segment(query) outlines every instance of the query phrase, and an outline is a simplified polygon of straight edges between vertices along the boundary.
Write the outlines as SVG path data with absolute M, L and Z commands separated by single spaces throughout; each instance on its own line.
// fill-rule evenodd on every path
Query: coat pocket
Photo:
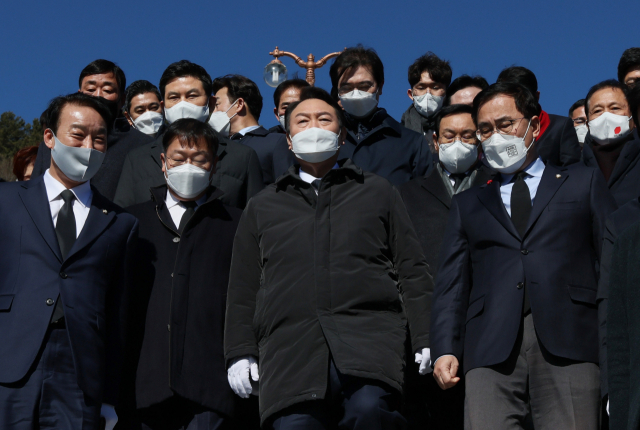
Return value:
M 596 305 L 597 290 L 590 289 L 585 287 L 569 285 L 567 287 L 572 301 L 579 302 L 592 305 Z
M 466 320 L 467 324 L 471 319 L 481 314 L 484 308 L 484 304 L 485 296 L 483 295 L 473 301 L 468 307 L 467 315 Z
M 8 295 L 0 295 L 0 311 L 10 311 L 11 306 L 15 295 L 14 294 L 10 294 Z

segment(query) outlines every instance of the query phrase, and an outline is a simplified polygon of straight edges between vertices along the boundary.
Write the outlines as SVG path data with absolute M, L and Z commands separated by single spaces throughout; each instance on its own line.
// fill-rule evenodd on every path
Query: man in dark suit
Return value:
M 205 123 L 209 117 L 209 110 L 215 103 L 212 94 L 212 81 L 205 69 L 197 64 L 183 60 L 172 64 L 163 72 L 159 85 L 166 119 L 169 124 L 181 118 L 195 118 Z M 226 139 L 220 139 L 216 171 L 211 183 L 224 192 L 221 199 L 227 205 L 243 209 L 248 200 L 263 188 L 261 169 L 256 153 L 252 149 Z M 124 162 L 114 201 L 124 207 L 147 201 L 151 198 L 149 188 L 163 185 L 165 181 L 161 170 L 162 136 L 158 136 L 154 142 L 137 149 L 128 154 Z
M 596 265 L 600 255 L 605 219 L 616 207 L 599 170 L 578 164 L 560 168 L 543 162 L 537 153 L 535 139 L 541 130 L 537 103 L 530 91 L 517 83 L 497 83 L 480 93 L 474 100 L 474 118 L 487 162 L 501 174 L 493 181 L 454 196 L 443 244 L 432 309 L 431 350 L 435 360 L 434 376 L 442 388 L 449 388 L 459 381 L 458 370 L 462 363 L 465 374 L 465 426 L 476 429 L 522 428 L 529 414 L 536 429 L 598 429 L 600 408 L 598 356 L 597 275 Z
M 546 163 L 550 163 L 559 166 L 566 166 L 581 161 L 581 148 L 576 131 L 570 118 L 547 113 L 538 105 L 538 115 L 540 122 L 540 132 L 536 142 L 537 151 L 541 159 Z M 523 67 L 513 66 L 502 70 L 496 82 L 509 82 L 518 83 L 526 87 L 539 103 L 540 93 L 536 76 L 532 71 Z
M 0 241 L 3 251 L 0 263 L 0 402 L 3 406 L 0 415 L 0 428 L 17 430 L 39 428 L 72 429 L 97 429 L 102 400 L 115 402 L 122 345 L 128 260 L 137 238 L 138 224 L 134 217 L 125 213 L 103 196 L 88 182 L 101 166 L 106 148 L 110 116 L 106 107 L 96 99 L 80 93 L 55 98 L 49 106 L 49 128 L 44 131 L 44 140 L 53 155 L 51 165 L 44 175 L 27 182 L 5 183 L 0 187 L 3 203 L 0 207 Z
M 626 94 L 626 87 L 622 84 L 615 80 L 607 80 L 593 86 L 589 91 L 585 99 L 586 105 L 585 109 L 589 131 L 583 147 L 583 155 L 584 163 L 588 166 L 601 169 L 608 186 L 618 205 L 621 206 L 640 195 L 640 141 L 634 133 L 636 127 L 632 114 L 633 110 Z M 634 90 L 633 97 L 637 107 L 639 102 L 640 90 Z M 635 115 L 639 114 L 636 107 Z
M 436 278 L 438 261 L 451 202 L 452 196 L 472 187 L 487 182 L 493 175 L 489 168 L 479 162 L 482 154 L 472 116 L 472 107 L 465 105 L 450 105 L 443 108 L 436 118 L 433 140 L 436 152 L 440 154 L 438 165 L 423 177 L 414 179 L 400 187 L 400 192 L 419 239 L 432 276 Z M 442 392 L 433 378 L 416 378 L 418 365 L 411 360 L 407 364 L 405 380 L 405 397 L 407 401 L 405 412 L 410 428 L 449 429 L 463 428 L 463 409 L 464 389 L 461 383 L 453 389 Z M 407 350 L 407 356 L 411 357 L 411 351 Z
M 129 152 L 151 142 L 153 138 L 131 127 L 126 118 L 120 115 L 125 99 L 126 78 L 124 72 L 114 63 L 108 60 L 98 59 L 86 66 L 82 71 L 79 78 L 79 92 L 92 96 L 99 97 L 107 106 L 112 116 L 112 124 L 108 139 L 107 149 L 102 166 L 96 175 L 92 178 L 91 183 L 103 196 L 110 200 L 114 198 L 125 158 Z M 51 161 L 51 151 L 43 141 L 39 148 L 32 176 L 40 176 L 49 168 Z
M 165 429 L 187 428 L 197 430 L 227 428 L 234 411 L 235 397 L 227 382 L 222 338 L 227 288 L 233 241 L 241 210 L 225 206 L 219 199 L 223 192 L 210 184 L 215 168 L 218 138 L 209 125 L 193 119 L 180 119 L 171 124 L 163 137 L 162 169 L 168 184 L 151 189 L 152 200 L 127 208 L 128 212 L 137 217 L 140 223 L 140 235 L 135 260 L 136 288 L 131 307 L 127 366 L 124 381 L 127 404 L 118 410 L 122 428 Z
M 274 172 L 283 173 L 293 162 L 293 157 L 290 151 L 278 153 L 285 159 L 274 159 L 274 152 L 277 147 L 286 148 L 286 137 L 279 133 L 271 133 L 258 123 L 263 104 L 263 100 L 257 85 L 248 78 L 238 75 L 228 75 L 223 77 L 216 78 L 213 82 L 213 92 L 215 96 L 215 109 L 209 122 L 215 130 L 225 137 L 229 137 L 233 140 L 252 148 L 258 156 L 262 170 L 263 181 L 266 186 L 272 183 L 277 179 Z

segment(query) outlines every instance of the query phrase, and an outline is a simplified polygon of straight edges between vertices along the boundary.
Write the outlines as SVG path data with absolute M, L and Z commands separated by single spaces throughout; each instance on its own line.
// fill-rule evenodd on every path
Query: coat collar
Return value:
M 285 188 L 288 184 L 295 184 L 302 185 L 305 187 L 310 187 L 310 184 L 302 180 L 299 175 L 300 164 L 295 164 L 290 166 L 287 172 L 276 180 L 275 184 L 277 188 L 281 189 Z M 364 174 L 361 168 L 354 164 L 349 158 L 336 161 L 339 167 L 330 171 L 324 178 L 329 178 L 336 175 L 351 175 L 362 178 Z
M 345 118 L 347 119 L 348 127 L 348 134 L 355 138 L 354 130 L 358 132 L 358 124 L 362 122 L 366 125 L 369 130 L 364 138 L 359 143 L 367 139 L 378 131 L 383 130 L 389 131 L 399 136 L 402 134 L 402 129 L 400 124 L 396 121 L 382 108 L 378 108 L 370 117 L 363 119 L 359 119 L 352 117 L 345 113 Z
M 444 185 L 443 180 L 437 168 L 432 168 L 425 176 L 421 178 L 421 186 L 427 191 L 440 201 L 449 209 L 451 205 L 452 198 Z

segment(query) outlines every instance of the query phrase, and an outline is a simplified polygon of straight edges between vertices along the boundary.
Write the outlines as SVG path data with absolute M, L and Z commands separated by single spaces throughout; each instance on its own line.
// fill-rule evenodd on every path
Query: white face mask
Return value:
M 488 139 L 482 142 L 483 151 L 486 159 L 491 168 L 501 173 L 507 174 L 511 174 L 517 171 L 524 163 L 528 150 L 534 143 L 527 148 L 525 144 L 525 138 L 529 130 L 531 121 L 530 121 L 523 137 L 519 137 L 511 135 L 504 135 L 496 132 Z
M 167 184 L 178 196 L 186 199 L 190 199 L 195 197 L 202 193 L 209 185 L 211 181 L 210 172 L 191 164 L 186 163 L 169 169 L 165 160 L 166 175 L 165 176 Z
M 586 124 L 582 124 L 580 125 L 575 127 L 576 132 L 580 143 L 584 143 L 585 139 L 586 136 L 589 130 Z
M 224 112 L 221 111 L 213 112 L 209 120 L 209 125 L 216 131 L 228 137 L 230 129 L 230 120 L 237 115 L 235 114 L 231 117 L 227 117 L 227 112 L 237 103 L 238 99 Z
M 97 172 L 101 166 L 104 159 L 105 153 L 99 151 L 91 148 L 71 147 L 62 143 L 54 134 L 55 143 L 54 147 L 51 151 L 51 155 L 54 161 L 63 174 L 73 181 L 80 182 L 85 182 L 91 179 Z
M 446 144 L 439 144 L 439 159 L 447 171 L 451 173 L 466 173 L 472 165 L 478 160 L 478 153 L 477 146 L 475 145 L 464 143 L 459 140 L 455 140 L 454 142 Z
M 617 115 L 609 112 L 605 112 L 597 118 L 589 122 L 589 130 L 590 134 L 596 143 L 603 145 L 616 142 L 627 136 L 631 131 L 629 127 L 629 120 L 632 118 L 622 115 Z
M 165 108 L 165 117 L 168 123 L 170 124 L 180 119 L 191 118 L 204 122 L 206 121 L 209 115 L 209 109 L 208 105 L 200 106 L 185 101 L 181 101 L 170 108 Z
M 423 116 L 430 117 L 434 115 L 441 109 L 443 102 L 443 96 L 435 96 L 430 93 L 426 93 L 420 96 L 414 96 L 413 101 L 414 106 L 417 111 Z
M 361 118 L 366 116 L 378 105 L 377 93 L 371 93 L 355 89 L 352 91 L 341 96 L 339 96 L 342 106 L 347 113 L 357 118 Z
M 143 133 L 148 135 L 155 134 L 159 130 L 163 123 L 164 119 L 162 114 L 156 112 L 150 111 L 146 111 L 141 115 L 133 121 L 135 128 Z
M 314 127 L 300 132 L 291 138 L 292 145 L 292 149 L 296 157 L 311 163 L 316 163 L 324 161 L 336 154 L 339 148 L 339 135 L 328 130 Z
M 283 115 L 278 117 L 280 125 L 282 126 L 282 128 L 286 130 L 285 125 L 285 115 Z

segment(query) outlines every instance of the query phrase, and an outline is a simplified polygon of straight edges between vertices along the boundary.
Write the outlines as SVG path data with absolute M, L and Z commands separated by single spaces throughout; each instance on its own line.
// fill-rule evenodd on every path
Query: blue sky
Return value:
M 619 57 L 626 48 L 640 45 L 640 33 L 638 0 L 624 0 L 613 2 L 589 1 L 486 2 L 470 1 L 386 1 L 376 0 L 356 2 L 326 0 L 322 2 L 271 1 L 90 1 L 63 0 L 55 2 L 14 1 L 4 5 L 0 20 L 0 112 L 10 110 L 29 121 L 40 115 L 52 97 L 78 90 L 78 74 L 86 64 L 97 58 L 111 59 L 122 67 L 129 83 L 141 78 L 157 84 L 164 68 L 173 61 L 188 59 L 205 67 L 212 77 L 233 73 L 243 74 L 258 83 L 265 101 L 260 122 L 267 127 L 277 124 L 273 114 L 272 90 L 262 79 L 263 68 L 272 58 L 267 54 L 277 46 L 305 58 L 311 51 L 318 59 L 328 53 L 359 43 L 377 50 L 385 66 L 385 83 L 379 104 L 398 120 L 410 103 L 407 97 L 407 68 L 417 57 L 430 50 L 451 63 L 454 78 L 461 74 L 481 74 L 492 84 L 503 67 L 517 64 L 533 69 L 538 78 L 542 108 L 549 112 L 565 115 L 572 102 L 585 96 L 590 86 L 602 80 L 615 77 Z M 317 71 L 316 85 L 329 90 L 328 65 Z M 298 69 L 303 78 L 305 73 L 289 59 L 283 59 L 291 74 Z

